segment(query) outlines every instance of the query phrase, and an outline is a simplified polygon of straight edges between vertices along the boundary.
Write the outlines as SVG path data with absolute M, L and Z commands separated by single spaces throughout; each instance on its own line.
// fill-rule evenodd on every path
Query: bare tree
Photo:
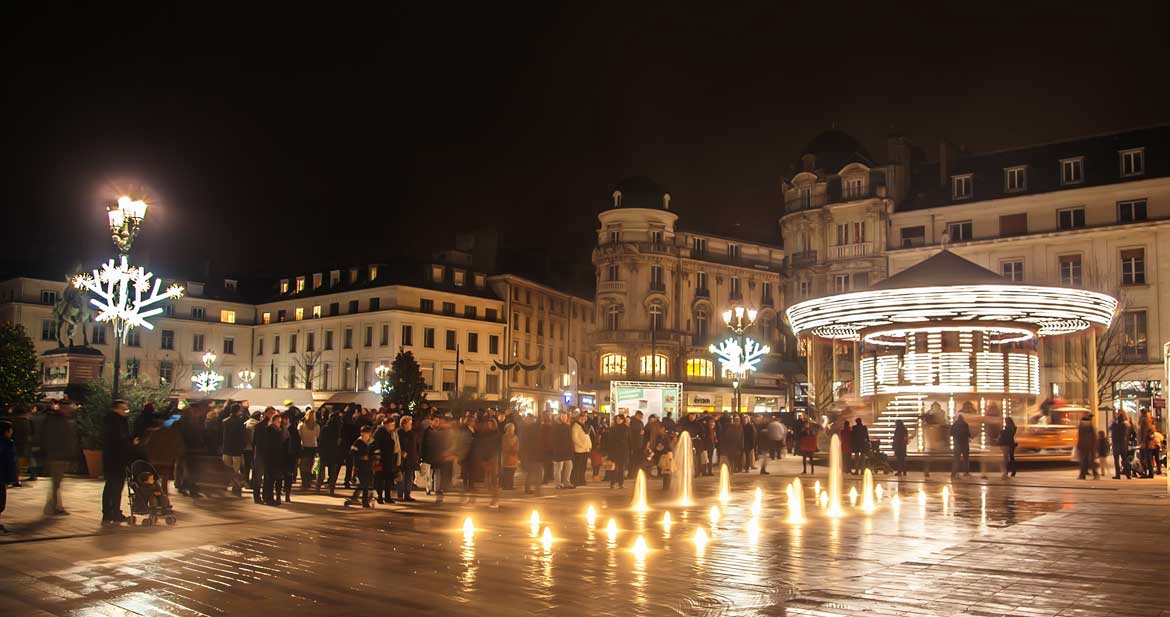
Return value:
M 316 351 L 312 352 L 306 351 L 295 357 L 293 363 L 296 369 L 303 377 L 304 389 L 312 389 L 314 370 L 319 363 L 322 355 L 322 351 Z M 290 387 L 293 387 L 293 380 L 290 380 Z
M 1136 356 L 1132 351 L 1139 348 L 1138 343 L 1125 330 L 1123 317 L 1130 306 L 1131 302 L 1118 274 L 1110 269 L 1102 269 L 1096 261 L 1089 263 L 1084 270 L 1084 288 L 1107 294 L 1118 300 L 1118 307 L 1108 328 L 1096 332 L 1097 401 L 1108 401 L 1117 383 L 1128 380 L 1141 369 L 1141 364 L 1148 362 L 1148 358 Z M 1068 374 L 1077 376 L 1087 384 L 1089 380 L 1087 356 L 1082 355 L 1082 359 Z M 1066 366 L 1069 358 L 1065 358 Z

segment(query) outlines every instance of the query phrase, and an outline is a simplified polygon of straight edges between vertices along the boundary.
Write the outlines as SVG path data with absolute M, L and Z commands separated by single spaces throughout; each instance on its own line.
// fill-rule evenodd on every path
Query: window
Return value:
M 258 337 L 256 345 L 256 355 L 261 357 L 264 353 L 264 341 L 263 337 Z
M 519 313 L 512 313 L 512 329 L 515 331 L 519 331 L 520 327 L 520 317 Z
M 761 303 L 766 306 L 771 306 L 773 303 L 772 284 L 769 282 L 761 282 Z
M 174 376 L 174 371 L 173 364 L 168 361 L 164 360 L 159 362 L 159 371 L 160 383 L 165 384 L 169 384 L 173 382 Z
M 455 304 L 452 302 L 442 302 L 442 310 L 443 314 L 452 316 L 455 315 Z
M 230 355 L 235 354 L 234 341 L 234 337 L 226 337 L 225 335 L 223 342 L 223 348 L 222 350 L 224 354 L 228 354 Z
M 304 291 L 306 283 L 306 280 L 304 276 L 296 277 L 295 288 L 296 292 L 299 293 Z
M 296 307 L 294 311 L 294 319 L 297 321 L 303 320 L 304 314 L 304 307 Z
M 455 286 L 461 287 L 465 285 L 466 277 L 466 273 L 461 270 L 453 270 L 453 281 Z
M 141 347 L 140 334 L 140 330 L 136 328 L 131 328 L 126 331 L 126 337 L 125 341 L 127 346 L 132 347 Z M 200 343 L 200 348 L 194 351 L 202 351 L 202 335 L 196 335 Z
M 850 225 L 846 223 L 836 224 L 837 245 L 845 245 L 850 244 Z
M 275 336 L 274 337 L 273 350 L 273 354 L 281 354 L 281 339 L 279 335 Z
M 1147 219 L 1147 199 L 1124 201 L 1118 203 L 1118 223 L 1128 223 L 1132 222 L 1143 221 Z
M 478 353 L 478 333 L 474 332 L 469 332 L 467 339 L 467 351 L 470 353 Z
M 367 272 L 369 281 L 373 281 L 377 279 L 378 273 L 378 266 L 375 264 L 368 266 Z
M 650 270 L 650 290 L 662 291 L 664 290 L 663 269 L 660 265 L 651 265 Z
M 709 295 L 708 280 L 707 273 L 701 271 L 696 273 L 696 295 Z
M 411 325 L 403 325 L 402 327 L 401 344 L 404 346 L 413 346 L 413 329 Z
M 1059 257 L 1059 267 L 1060 281 L 1062 285 L 1073 286 L 1078 286 L 1082 285 L 1082 257 L 1078 254 L 1073 255 L 1064 255 Z
M 653 356 L 647 355 L 641 356 L 640 361 L 641 371 L 643 375 L 660 376 L 667 376 L 667 356 L 659 354 Z
M 812 188 L 801 188 L 799 191 L 799 199 L 800 207 L 804 209 L 811 208 L 812 206 Z
M 1148 359 L 1147 325 L 1147 315 L 1145 310 L 1123 311 L 1122 318 L 1122 358 L 1128 361 L 1144 361 Z
M 608 239 L 609 243 L 616 243 L 620 242 L 620 231 L 614 229 L 610 229 L 608 233 Z
M 1075 208 L 1058 209 L 1058 228 L 1062 230 L 1076 229 L 1085 227 L 1085 210 L 1082 206 Z
M 608 330 L 615 330 L 619 329 L 620 323 L 620 317 L 621 309 L 619 305 L 613 304 L 615 305 L 609 305 L 606 309 L 606 325 Z
M 353 349 L 353 327 L 346 327 L 343 332 L 343 349 Z
M 742 297 L 741 283 L 741 279 L 738 277 L 730 277 L 730 297 L 734 299 L 738 299 Z
M 650 319 L 650 328 L 655 331 L 662 329 L 663 323 L 663 313 L 664 313 L 662 305 L 655 303 L 648 308 L 648 312 Z
M 363 341 L 363 346 L 368 348 L 373 345 L 373 326 L 365 326 L 364 330 Z
M 318 289 L 322 286 L 323 278 L 322 273 L 314 273 L 312 276 L 313 289 Z
M 420 299 L 420 312 L 429 313 L 434 312 L 434 307 L 433 300 L 429 299 Z
M 494 322 L 498 321 L 498 311 L 494 308 L 486 308 L 485 310 L 484 319 L 488 321 Z
M 432 266 L 431 276 L 432 282 L 439 283 L 443 282 L 444 270 L 443 266 L 437 265 Z
M 313 319 L 320 318 L 322 315 L 322 309 L 321 305 L 313 305 L 311 313 Z
M 917 247 L 925 246 L 925 226 L 902 227 L 900 231 L 901 239 L 901 244 L 902 248 Z
M 949 242 L 955 242 L 970 241 L 973 236 L 972 232 L 973 228 L 971 221 L 956 222 L 947 223 L 946 230 L 947 237 Z
M 379 346 L 387 346 L 389 343 L 389 333 L 390 329 L 388 324 L 381 324 L 380 337 Z
M 289 335 L 289 353 L 296 353 L 298 349 L 298 334 L 294 333 Z
M 858 199 L 863 197 L 863 180 L 859 178 L 851 178 L 844 181 L 844 197 L 847 199 Z
M 175 336 L 175 332 L 172 330 L 162 330 L 160 334 L 160 348 L 164 350 L 174 350 Z
M 714 366 L 711 360 L 700 358 L 689 358 L 686 364 L 686 371 L 687 377 L 694 379 L 712 379 L 714 376 Z
M 348 313 L 350 314 L 359 313 L 359 301 L 355 299 L 348 302 Z
M 489 353 L 496 356 L 499 352 L 499 337 L 496 335 L 489 335 Z
M 442 368 L 442 390 L 446 392 L 455 392 L 456 369 Z
M 479 392 L 479 371 L 475 370 L 464 370 L 463 378 L 461 384 L 462 392 Z
M 486 375 L 485 382 L 485 392 L 488 394 L 500 394 L 500 379 L 499 374 L 490 373 Z
M 532 321 L 530 316 L 526 315 L 524 317 L 524 333 L 531 333 L 531 325 Z
M 457 333 L 453 330 L 445 330 L 445 346 L 446 350 L 451 351 L 455 351 L 457 346 L 457 338 L 456 340 Z
M 49 305 L 55 305 L 57 302 L 57 292 L 50 290 L 42 290 L 40 296 L 42 304 Z
M 204 352 L 204 334 L 194 334 L 193 337 L 192 351 L 197 352 Z
M 627 363 L 625 355 L 612 354 L 604 354 L 601 358 L 601 375 L 623 375 L 626 373 Z
M 281 279 L 279 286 L 281 295 L 289 293 L 289 283 L 288 279 Z
M 537 336 L 543 337 L 544 333 L 544 323 L 543 319 L 537 319 Z
M 531 305 L 532 303 L 531 294 L 531 290 L 526 288 L 525 293 L 525 303 Z
M 973 174 L 965 174 L 952 176 L 952 199 L 966 199 L 972 197 L 972 186 Z
M 1125 150 L 1119 153 L 1120 159 L 1120 172 L 1122 176 L 1129 176 L 1140 175 L 1144 173 L 1144 148 L 1139 148 L 1135 149 Z
M 372 312 L 380 310 L 380 297 L 373 297 L 368 299 L 368 310 Z
M 435 333 L 433 328 L 424 328 L 424 341 L 423 343 L 424 347 L 433 349 L 435 346 Z
M 736 244 L 728 244 L 728 257 L 734 260 L 740 258 L 741 254 L 741 247 Z
M 473 305 L 465 305 L 464 310 L 464 317 L 470 319 L 476 319 L 478 315 L 477 311 L 477 307 Z
M 606 271 L 606 281 L 615 281 L 619 280 L 619 268 L 617 264 L 608 264 Z
M 333 302 L 329 304 L 329 316 L 336 316 L 340 314 L 339 302 Z
M 800 280 L 798 283 L 798 297 L 802 298 L 802 299 L 811 297 L 811 281 L 807 280 Z
M 707 240 L 704 238 L 693 238 L 693 257 L 700 257 L 704 256 L 707 250 Z
M 51 341 L 55 339 L 56 330 L 54 320 L 42 320 L 41 339 L 43 341 Z
M 203 307 L 191 307 L 191 318 L 194 320 L 201 320 L 205 319 L 205 311 Z
M 232 324 L 236 323 L 236 312 L 229 310 L 221 310 L 220 319 L 220 323 L 227 323 Z
M 846 293 L 849 291 L 850 281 L 850 274 L 836 274 L 833 278 L 834 292 L 835 294 Z
M 1017 167 L 1005 168 L 1005 191 L 1010 192 L 1016 192 L 1026 190 L 1026 166 L 1019 166 Z
M 91 337 L 91 344 L 103 345 L 107 344 L 107 329 L 105 325 L 100 323 L 93 325 Z
M 334 346 L 334 332 L 331 330 L 324 330 L 324 338 L 323 349 L 327 351 L 333 350 Z
M 163 315 L 167 317 L 173 317 L 175 314 L 175 307 L 173 303 L 169 303 L 163 306 Z
M 1137 248 L 1135 249 L 1125 249 L 1121 251 L 1121 259 L 1122 285 L 1143 285 L 1146 283 L 1144 259 L 1144 248 Z
M 1019 214 L 1003 215 L 999 216 L 1000 236 L 1009 236 L 1022 235 L 1027 233 L 1027 213 L 1017 213 Z
M 140 366 L 140 361 L 137 359 L 129 359 L 126 364 L 126 375 L 128 379 L 137 380 L 139 376 Z
M 1017 282 L 1023 282 L 1023 259 L 1010 259 L 1001 262 L 1001 273 L 1004 278 L 1010 281 Z
M 660 230 L 652 230 L 650 233 L 650 238 L 652 243 L 657 244 L 664 244 L 664 232 Z
M 1061 181 L 1062 185 L 1078 184 L 1084 181 L 1083 170 L 1084 157 L 1075 157 L 1077 158 L 1064 159 L 1060 161 L 1061 169 Z
M 340 270 L 332 270 L 329 274 L 329 283 L 330 287 L 337 287 L 340 282 Z

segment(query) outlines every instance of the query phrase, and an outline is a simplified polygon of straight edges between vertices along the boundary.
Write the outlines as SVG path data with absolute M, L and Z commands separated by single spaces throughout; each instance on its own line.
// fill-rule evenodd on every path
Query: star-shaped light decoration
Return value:
M 223 376 L 209 369 L 196 374 L 192 378 L 192 382 L 196 390 L 200 392 L 210 392 L 216 390 L 223 381 Z
M 154 328 L 146 319 L 163 313 L 162 307 L 147 308 L 160 302 L 181 297 L 184 289 L 177 285 L 172 285 L 165 290 L 160 290 L 162 281 L 143 268 L 130 266 L 126 256 L 122 256 L 118 264 L 111 258 L 100 270 L 94 269 L 92 275 L 82 274 L 73 278 L 73 286 L 99 296 L 89 300 L 100 311 L 94 320 L 101 322 L 110 321 L 114 323 L 115 335 L 121 337 L 124 342 L 129 330 L 134 327 Z
M 752 339 L 745 337 L 743 347 L 739 343 L 739 338 L 731 337 L 720 342 L 718 346 L 713 344 L 708 348 L 712 354 L 716 355 L 725 371 L 741 376 L 752 370 L 756 369 L 763 357 L 770 352 L 770 347 L 766 345 L 761 345 Z

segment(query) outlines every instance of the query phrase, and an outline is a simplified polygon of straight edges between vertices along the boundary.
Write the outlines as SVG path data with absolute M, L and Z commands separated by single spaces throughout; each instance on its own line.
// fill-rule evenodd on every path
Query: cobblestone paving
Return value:
M 154 529 L 120 529 L 89 536 L 7 545 L 0 573 L 0 615 L 249 615 L 272 609 L 282 615 L 980 615 L 1169 615 L 1165 582 L 1170 572 L 1170 503 L 1163 490 L 1117 490 L 1122 484 L 1101 483 L 1030 486 L 961 482 L 949 486 L 950 498 L 943 502 L 941 483 L 879 479 L 886 493 L 872 516 L 847 505 L 845 518 L 831 519 L 809 501 L 808 522 L 798 526 L 785 524 L 787 477 L 740 475 L 717 524 L 709 521 L 714 487 L 708 479 L 699 483 L 698 505 L 689 510 L 670 507 L 674 523 L 668 530 L 660 523 L 665 506 L 651 497 L 652 512 L 641 514 L 629 510 L 630 495 L 594 486 L 535 499 L 509 499 L 500 510 L 455 503 L 349 511 L 296 504 L 289 510 L 274 511 L 236 502 L 232 507 L 273 514 L 273 520 L 230 518 L 223 524 Z M 757 538 L 750 531 L 752 490 L 758 485 L 765 491 Z M 469 541 L 460 529 L 465 516 L 472 516 L 477 531 Z M 545 521 L 534 535 L 527 519 L 535 507 Z M 712 536 L 702 550 L 692 540 L 699 527 Z M 590 503 L 599 511 L 592 528 L 583 515 Z M 612 541 L 604 527 L 612 516 L 620 530 Z M 640 535 L 650 550 L 642 557 L 632 548 Z M 540 539 L 546 524 L 554 538 L 549 545 Z M 891 505 L 892 493 L 900 493 L 901 508 Z M 927 493 L 926 505 L 918 506 L 919 489 Z

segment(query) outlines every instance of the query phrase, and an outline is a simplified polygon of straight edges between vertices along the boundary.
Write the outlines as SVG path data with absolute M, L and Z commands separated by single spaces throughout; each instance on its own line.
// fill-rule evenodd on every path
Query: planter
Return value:
M 97 450 L 83 449 L 83 452 L 89 477 L 95 479 L 99 477 L 102 466 L 102 450 Z

